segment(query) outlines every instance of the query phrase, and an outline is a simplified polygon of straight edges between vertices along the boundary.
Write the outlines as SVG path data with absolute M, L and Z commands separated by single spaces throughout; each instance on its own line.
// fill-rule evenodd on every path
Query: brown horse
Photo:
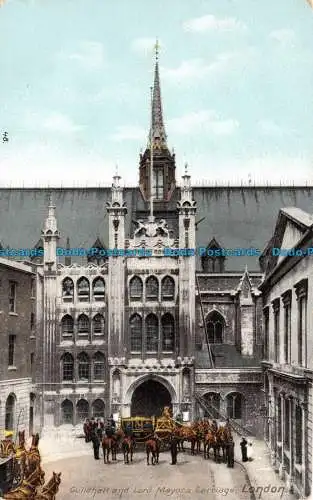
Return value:
M 218 446 L 217 442 L 216 433 L 211 430 L 209 430 L 205 436 L 204 439 L 204 458 L 207 459 L 209 458 L 209 453 L 211 448 L 213 448 L 215 461 L 217 461 L 217 456 Z
M 231 432 L 229 427 L 224 426 L 219 428 L 216 435 L 217 441 L 217 448 L 218 458 L 220 458 L 220 454 L 219 450 L 222 449 L 223 461 L 225 463 L 226 463 L 227 453 L 228 443 L 231 436 Z
M 114 455 L 116 461 L 116 443 L 113 437 L 104 437 L 102 440 L 102 447 L 103 453 L 104 463 L 109 463 L 110 461 L 110 454 L 111 452 L 112 460 L 114 460 Z
M 159 445 L 156 440 L 152 439 L 148 439 L 145 444 L 147 459 L 147 465 L 149 465 L 150 454 L 151 452 L 151 461 L 152 465 L 158 464 L 159 462 Z
M 39 438 L 39 434 L 37 433 L 34 435 L 32 435 L 32 443 L 30 449 L 27 453 L 28 469 L 28 474 L 31 474 L 37 467 L 40 463 L 41 462 L 41 458 L 40 453 L 38 449 Z
M 3 498 L 7 500 L 21 500 L 28 499 L 32 500 L 35 498 L 36 490 L 38 486 L 42 486 L 44 483 L 45 474 L 39 465 L 27 479 L 23 479 L 21 484 L 16 488 L 6 493 Z
M 125 464 L 129 464 L 129 455 L 131 463 L 133 460 L 133 455 L 134 445 L 133 441 L 131 437 L 125 437 L 122 442 L 122 448 L 124 456 L 124 462 Z
M 53 472 L 53 476 L 37 495 L 36 495 L 34 500 L 55 500 L 57 492 L 58 492 L 60 483 L 61 483 L 61 473 L 57 473 Z

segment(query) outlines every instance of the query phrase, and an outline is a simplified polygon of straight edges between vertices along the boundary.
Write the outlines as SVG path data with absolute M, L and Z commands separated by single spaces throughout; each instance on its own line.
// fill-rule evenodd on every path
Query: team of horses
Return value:
M 218 426 L 215 421 L 201 420 L 186 426 L 177 424 L 170 432 L 157 434 L 155 433 L 148 436 L 145 444 L 145 448 L 147 459 L 147 465 L 150 465 L 150 459 L 153 466 L 159 462 L 159 455 L 162 441 L 169 442 L 173 437 L 177 443 L 178 451 L 185 451 L 184 443 L 187 442 L 191 444 L 191 454 L 194 455 L 202 452 L 205 459 L 210 458 L 210 450 L 213 450 L 213 455 L 216 462 L 221 461 L 226 462 L 229 444 L 232 439 L 231 429 L 229 424 Z M 133 461 L 133 456 L 136 445 L 136 440 L 126 435 L 122 429 L 119 429 L 109 437 L 105 435 L 101 441 L 103 452 L 104 463 L 110 463 L 110 459 L 116 462 L 118 450 L 122 450 L 124 457 L 124 463 L 128 464 Z
M 32 442 L 28 451 L 25 446 L 25 431 L 18 432 L 18 445 L 15 451 L 12 444 L 12 450 L 6 445 L 5 441 L 1 441 L 1 451 L 6 446 L 8 452 L 14 451 L 13 468 L 12 472 L 15 478 L 18 478 L 19 484 L 13 489 L 4 494 L 3 498 L 7 500 L 55 500 L 61 481 L 61 473 L 57 473 L 53 472 L 51 479 L 45 484 L 45 473 L 41 467 L 41 456 L 38 448 L 39 438 L 39 433 L 32 436 Z

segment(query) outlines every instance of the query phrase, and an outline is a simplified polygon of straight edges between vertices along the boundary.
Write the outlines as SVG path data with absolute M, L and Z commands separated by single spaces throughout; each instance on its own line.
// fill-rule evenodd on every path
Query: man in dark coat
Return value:
M 170 442 L 170 449 L 172 462 L 170 463 L 173 465 L 177 464 L 178 443 L 176 437 L 172 435 Z
M 113 414 L 111 414 L 110 419 L 110 424 L 114 431 L 115 431 L 116 427 L 116 423 L 113 417 Z
M 83 427 L 84 432 L 85 436 L 85 441 L 87 444 L 90 440 L 90 424 L 89 419 L 86 419 L 84 424 Z
M 242 457 L 242 461 L 244 462 L 248 461 L 247 452 L 247 440 L 243 437 L 240 443 Z
M 91 435 L 91 439 L 93 446 L 94 454 L 94 458 L 95 460 L 99 460 L 99 456 L 100 440 L 96 432 L 94 430 Z
M 233 439 L 231 436 L 227 444 L 227 467 L 233 468 L 234 466 L 234 444 Z

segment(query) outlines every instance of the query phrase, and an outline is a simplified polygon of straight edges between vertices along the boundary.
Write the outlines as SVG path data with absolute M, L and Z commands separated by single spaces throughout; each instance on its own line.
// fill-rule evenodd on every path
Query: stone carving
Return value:
M 144 222 L 142 219 L 135 222 L 138 226 L 134 232 L 134 236 L 145 236 L 149 237 L 164 236 L 169 236 L 169 229 L 166 221 L 162 218 L 158 223 L 154 219 Z
M 115 402 L 119 402 L 120 401 L 121 391 L 121 387 L 120 374 L 117 370 L 113 375 L 113 398 Z

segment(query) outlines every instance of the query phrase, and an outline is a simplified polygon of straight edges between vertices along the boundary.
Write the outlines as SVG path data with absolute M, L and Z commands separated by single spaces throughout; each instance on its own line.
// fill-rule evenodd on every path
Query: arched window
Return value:
M 216 393 L 212 392 L 214 393 L 208 393 L 204 395 L 204 398 L 207 402 L 210 408 L 210 417 L 214 419 L 220 419 L 220 395 Z
M 130 335 L 131 351 L 134 352 L 141 352 L 142 350 L 142 319 L 138 314 L 134 314 L 130 319 Z
M 164 181 L 163 168 L 153 169 L 153 180 L 152 191 L 152 195 L 155 199 L 159 199 L 159 200 L 163 199 L 164 193 Z
M 77 402 L 76 409 L 77 420 L 81 421 L 79 422 L 84 422 L 87 417 L 88 419 L 89 415 L 89 404 L 87 400 L 82 399 Z
M 172 315 L 168 313 L 167 313 L 162 317 L 161 321 L 162 325 L 162 351 L 167 352 L 173 352 L 174 350 L 174 319 Z
M 146 281 L 146 301 L 158 301 L 159 297 L 159 284 L 158 280 L 154 276 L 150 276 Z
M 65 315 L 62 319 L 61 323 L 62 337 L 67 337 L 65 338 L 71 337 L 73 336 L 74 328 L 74 323 L 73 318 L 69 315 Z
M 78 318 L 78 334 L 80 335 L 84 335 L 89 334 L 90 330 L 90 326 L 89 319 L 85 314 L 81 314 Z
M 94 371 L 94 380 L 104 380 L 105 376 L 105 359 L 104 355 L 100 352 L 96 352 L 93 359 Z
M 225 323 L 223 318 L 221 314 L 220 314 L 216 311 L 212 311 L 207 318 L 207 330 L 209 343 L 222 343 L 223 341 L 223 334 Z
M 96 399 L 92 404 L 92 416 L 95 418 L 104 418 L 105 410 L 105 406 L 104 402 L 100 399 Z
M 142 301 L 143 291 L 143 283 L 141 279 L 136 276 L 131 279 L 129 284 L 130 294 L 130 298 L 131 300 Z
M 161 295 L 162 301 L 172 301 L 174 300 L 175 288 L 175 284 L 174 279 L 169 276 L 167 276 L 162 279 L 161 286 Z
M 86 302 L 90 301 L 90 285 L 88 280 L 84 277 L 83 277 L 78 280 L 77 284 L 78 300 L 82 302 Z
M 243 403 L 243 398 L 241 394 L 239 393 L 232 393 L 227 395 L 227 414 L 228 418 L 235 419 L 240 419 L 242 418 L 243 408 L 242 409 Z
M 78 379 L 81 381 L 89 381 L 90 365 L 89 358 L 87 354 L 85 353 L 80 353 L 77 358 L 78 362 Z
M 74 362 L 73 357 L 70 353 L 66 353 L 61 357 L 62 363 L 63 372 L 62 379 L 64 381 L 73 381 L 74 375 Z
M 146 343 L 146 350 L 149 352 L 154 352 L 158 351 L 159 330 L 158 325 L 158 317 L 153 314 L 149 314 L 146 319 L 146 334 L 147 338 Z
M 67 278 L 64 279 L 62 283 L 62 295 L 63 301 L 69 302 L 73 302 L 74 296 L 74 284 L 72 280 L 72 279 L 67 277 Z
M 5 412 L 5 429 L 8 430 L 14 431 L 15 422 L 16 402 L 16 398 L 15 394 L 11 393 L 8 397 L 6 401 Z
M 104 301 L 105 297 L 105 283 L 103 279 L 101 278 L 96 278 L 93 282 L 93 297 L 94 301 Z
M 73 403 L 69 400 L 67 399 L 63 401 L 61 405 L 61 423 L 64 424 L 73 424 Z
M 104 319 L 103 315 L 99 314 L 96 314 L 93 319 L 93 334 L 97 336 L 100 336 L 104 334 Z

